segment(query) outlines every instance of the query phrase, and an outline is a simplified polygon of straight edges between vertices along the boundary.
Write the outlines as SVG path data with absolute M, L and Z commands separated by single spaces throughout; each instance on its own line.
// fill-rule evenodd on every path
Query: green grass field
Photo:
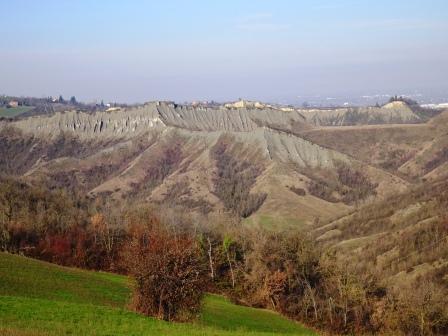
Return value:
M 0 107 L 0 117 L 6 117 L 11 118 L 17 116 L 30 110 L 34 108 L 35 107 L 25 106 L 20 106 L 18 107 L 6 108 Z
M 127 277 L 112 274 L 67 268 L 15 255 L 0 253 L 0 334 L 14 336 L 63 335 L 234 335 L 316 335 L 298 324 L 270 311 L 234 305 L 223 297 L 215 295 L 207 295 L 204 300 L 202 310 L 196 321 L 192 323 L 170 323 L 143 316 L 130 311 L 127 307 L 131 292 Z

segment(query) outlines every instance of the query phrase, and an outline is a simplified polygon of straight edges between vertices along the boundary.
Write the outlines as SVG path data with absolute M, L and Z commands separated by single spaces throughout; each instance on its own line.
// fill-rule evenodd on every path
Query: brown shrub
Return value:
M 340 201 L 334 196 L 335 190 L 336 189 L 331 188 L 327 182 L 321 180 L 313 181 L 313 180 L 308 182 L 308 190 L 310 194 L 321 199 L 334 203 Z
M 293 186 L 290 186 L 289 189 L 296 194 L 300 196 L 304 196 L 306 195 L 306 191 L 304 189 Z
M 377 184 L 371 182 L 367 176 L 362 172 L 342 162 L 337 162 L 337 173 L 339 181 L 342 185 L 348 187 L 348 190 L 344 190 L 344 188 L 340 188 L 340 192 L 342 195 L 343 203 L 352 204 L 365 199 L 371 195 L 376 195 L 376 190 Z
M 149 223 L 143 227 L 134 228 L 125 256 L 129 272 L 135 281 L 135 286 L 133 298 L 133 303 L 136 310 L 144 314 L 167 320 L 187 320 L 198 311 L 204 288 L 204 263 L 196 241 L 188 234 L 171 232 L 156 219 L 151 219 Z

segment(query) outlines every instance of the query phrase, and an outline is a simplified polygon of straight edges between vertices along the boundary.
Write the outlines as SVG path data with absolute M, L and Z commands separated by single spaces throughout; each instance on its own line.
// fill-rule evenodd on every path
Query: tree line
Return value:
M 213 215 L 200 219 L 189 217 L 183 212 L 170 209 L 152 208 L 142 204 L 134 204 L 116 208 L 103 200 L 90 200 L 58 190 L 51 191 L 8 178 L 0 178 L 0 249 L 14 253 L 18 253 L 63 265 L 128 274 L 134 281 L 134 289 L 131 304 L 137 312 L 167 320 L 189 320 L 194 318 L 199 310 L 202 296 L 207 292 L 223 293 L 237 303 L 275 310 L 285 315 L 334 334 L 360 334 L 389 332 L 408 335 L 445 334 L 448 330 L 448 314 L 439 293 L 433 288 L 421 286 L 410 295 L 403 297 L 380 285 L 378 279 L 367 272 L 364 277 L 354 271 L 348 263 L 340 260 L 330 251 L 319 249 L 309 237 L 298 231 L 274 232 L 245 227 L 235 218 L 224 219 Z

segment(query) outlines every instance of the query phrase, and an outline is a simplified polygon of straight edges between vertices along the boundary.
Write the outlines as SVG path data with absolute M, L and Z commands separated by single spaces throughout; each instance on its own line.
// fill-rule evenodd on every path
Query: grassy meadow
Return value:
M 107 273 L 86 271 L 63 267 L 11 254 L 0 253 L 0 334 L 14 336 L 63 335 L 234 335 L 316 335 L 298 324 L 270 311 L 234 305 L 225 298 L 217 295 L 208 295 L 204 298 L 202 310 L 194 323 L 170 323 L 143 316 L 131 311 L 127 306 L 131 293 L 130 284 L 127 277 Z
M 16 107 L 8 108 L 4 107 L 0 107 L 0 117 L 4 117 L 11 118 L 17 116 L 30 110 L 34 108 L 35 107 L 25 106 L 20 106 Z

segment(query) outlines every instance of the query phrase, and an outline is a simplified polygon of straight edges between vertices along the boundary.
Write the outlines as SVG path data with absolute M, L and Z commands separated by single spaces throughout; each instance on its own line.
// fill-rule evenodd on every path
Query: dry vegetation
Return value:
M 425 174 L 433 170 L 442 164 L 448 162 L 448 147 L 444 147 L 435 153 L 435 155 L 432 159 L 425 163 L 424 170 Z
M 194 211 L 196 210 L 205 215 L 209 213 L 213 210 L 213 206 L 209 202 L 202 198 L 196 199 L 192 198 L 192 190 L 189 183 L 188 179 L 184 179 L 171 185 L 163 195 L 163 202 L 158 202 L 159 204 L 163 203 L 172 207 L 180 206 L 190 211 Z
M 0 131 L 0 141 L 2 145 L 0 147 L 0 167 L 3 173 L 18 175 L 23 174 L 35 164 L 38 160 L 43 158 L 46 161 L 64 157 L 79 158 L 85 158 L 105 148 L 113 145 L 114 141 L 98 142 L 84 142 L 72 135 L 62 133 L 51 139 L 43 139 L 24 133 L 18 129 L 7 127 Z
M 197 315 L 200 301 L 205 291 L 225 294 L 235 301 L 251 306 L 269 308 L 289 317 L 335 334 L 448 335 L 447 283 L 448 263 L 448 182 L 441 179 L 416 186 L 404 193 L 371 203 L 365 202 L 374 198 L 378 187 L 361 162 L 335 162 L 333 169 L 297 168 L 295 172 L 307 177 L 297 186 L 285 186 L 294 193 L 307 199 L 311 195 L 329 202 L 360 206 L 350 214 L 329 223 L 316 219 L 310 236 L 296 230 L 278 233 L 242 225 L 241 219 L 249 217 L 261 207 L 268 196 L 257 183 L 267 166 L 252 150 L 223 135 L 211 150 L 209 159 L 214 168 L 211 182 L 213 191 L 227 211 L 214 217 L 212 205 L 203 198 L 195 199 L 189 175 L 168 185 L 155 208 L 150 208 L 141 201 L 173 173 L 187 171 L 192 159 L 179 137 L 174 136 L 151 144 L 140 139 L 115 156 L 106 154 L 97 163 L 81 164 L 75 159 L 91 155 L 90 144 L 81 146 L 75 138 L 60 136 L 50 145 L 7 128 L 1 136 L 0 167 L 7 173 L 24 173 L 40 158 L 60 158 L 65 165 L 46 166 L 48 173 L 30 180 L 0 177 L 0 250 L 21 254 L 63 265 L 129 274 L 136 282 L 131 306 L 141 313 L 167 320 L 188 320 Z M 448 153 L 441 140 L 418 160 L 416 142 L 422 140 L 425 144 L 432 140 L 425 125 L 418 136 L 415 129 L 324 132 L 321 141 L 396 174 L 402 165 L 415 159 L 423 173 L 428 173 L 448 162 Z M 149 154 L 140 163 L 141 180 L 133 184 L 127 202 L 83 196 L 91 188 L 121 173 L 141 153 L 147 150 Z M 94 151 L 112 144 L 95 144 Z M 322 133 L 310 131 L 309 138 Z M 184 208 L 196 213 L 191 218 Z M 388 140 L 397 142 L 388 147 Z
M 204 293 L 205 267 L 198 243 L 191 234 L 184 232 L 176 232 L 179 228 L 169 228 L 165 226 L 155 217 L 150 217 L 146 219 L 142 218 L 137 223 L 133 223 L 129 230 L 129 238 L 123 250 L 123 257 L 127 269 L 135 281 L 135 287 L 133 299 L 133 305 L 136 310 L 150 316 L 155 316 L 166 321 L 192 319 L 192 314 L 198 313 L 201 300 Z
M 362 279 L 373 278 L 382 280 L 378 283 L 387 289 L 387 295 L 379 304 L 385 309 L 381 315 L 383 328 L 400 331 L 407 335 L 419 335 L 442 334 L 447 333 L 448 311 L 446 307 L 446 298 L 448 291 L 446 280 L 448 269 L 448 198 L 446 192 L 448 188 L 447 181 L 441 180 L 418 187 L 410 191 L 364 207 L 355 213 L 326 226 L 316 230 L 316 234 L 323 236 L 326 229 L 338 230 L 340 234 L 324 240 L 324 244 L 333 250 L 339 260 L 349 261 L 354 266 L 352 271 Z
M 132 184 L 133 189 L 131 193 L 134 197 L 142 194 L 145 192 L 150 191 L 163 182 L 164 179 L 174 171 L 179 168 L 181 163 L 185 156 L 182 150 L 182 140 L 174 136 L 165 141 L 151 148 L 151 156 L 145 167 L 144 177 L 142 181 Z
M 448 313 L 444 304 L 447 291 L 444 278 L 448 264 L 439 261 L 448 260 L 446 238 L 448 231 L 446 211 L 448 202 L 445 192 L 447 184 L 443 181 L 376 205 L 370 205 L 340 223 L 338 228 L 341 232 L 340 240 L 381 233 L 392 228 L 389 237 L 364 246 L 362 253 L 344 252 L 329 245 L 329 249 L 318 246 L 308 237 L 296 231 L 277 233 L 244 227 L 238 220 L 226 222 L 212 216 L 200 222 L 193 221 L 181 213 L 170 212 L 156 217 L 156 211 L 139 204 L 115 210 L 103 201 L 94 202 L 57 191 L 50 191 L 3 178 L 0 184 L 1 230 L 1 250 L 16 252 L 65 265 L 127 273 L 133 277 L 136 284 L 132 303 L 135 309 L 143 313 L 168 320 L 185 320 L 195 316 L 204 290 L 225 293 L 236 301 L 252 306 L 272 309 L 290 317 L 335 333 L 354 334 L 385 332 L 407 335 L 445 334 L 448 329 Z M 421 264 L 438 265 L 408 281 L 387 281 L 404 273 L 413 273 Z M 423 205 L 408 216 L 402 211 L 402 218 L 396 215 L 398 208 L 405 208 L 416 202 Z M 394 248 L 398 249 L 395 257 L 381 264 L 379 257 Z M 359 176 L 355 174 L 344 183 L 357 185 Z M 422 224 L 423 220 L 436 217 L 435 221 Z M 413 290 L 410 296 L 408 286 L 412 286 Z
M 302 188 L 300 188 L 293 186 L 288 187 L 290 190 L 299 196 L 304 196 L 306 195 L 306 191 Z
M 371 196 L 376 195 L 376 190 L 377 184 L 371 182 L 367 175 L 363 173 L 360 169 L 354 168 L 343 162 L 337 161 L 335 170 L 323 169 L 312 169 L 308 168 L 301 171 L 310 178 L 307 184 L 308 191 L 312 195 L 330 202 L 343 202 L 348 205 L 357 204 Z
M 244 218 L 248 217 L 262 205 L 268 195 L 264 193 L 253 194 L 255 193 L 249 193 L 257 178 L 263 170 L 263 166 L 244 160 L 234 157 L 229 149 L 229 145 L 225 138 L 219 141 L 212 150 L 211 154 L 216 163 L 217 172 L 214 179 L 215 193 L 222 201 L 227 209 L 233 211 L 240 216 Z
M 313 142 L 349 155 L 365 163 L 397 173 L 397 169 L 402 165 L 414 157 L 423 144 L 431 142 L 434 138 L 436 134 L 431 126 L 424 124 L 418 125 L 406 125 L 390 127 L 380 127 L 382 126 L 368 128 L 361 126 L 357 128 L 337 127 L 326 129 L 304 132 L 301 136 Z

